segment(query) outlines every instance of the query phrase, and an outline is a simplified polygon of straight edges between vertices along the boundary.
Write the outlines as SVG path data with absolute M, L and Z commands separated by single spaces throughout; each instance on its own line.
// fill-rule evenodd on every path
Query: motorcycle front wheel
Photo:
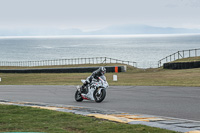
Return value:
M 82 102 L 83 100 L 83 99 L 80 92 L 77 90 L 75 94 L 75 100 L 78 102 Z
M 97 88 L 94 92 L 93 97 L 94 95 L 95 102 L 100 103 L 101 102 L 105 99 L 106 93 L 105 89 L 101 89 L 101 93 L 99 94 L 98 95 L 98 90 Z

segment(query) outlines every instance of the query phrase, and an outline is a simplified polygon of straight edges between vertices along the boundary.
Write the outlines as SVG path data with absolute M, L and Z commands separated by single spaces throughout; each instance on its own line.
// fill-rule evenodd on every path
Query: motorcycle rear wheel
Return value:
M 98 89 L 96 89 L 93 94 L 93 96 L 95 100 L 95 102 L 99 103 L 103 101 L 105 99 L 106 93 L 105 89 L 102 89 L 100 94 L 98 94 Z
M 83 99 L 80 92 L 77 90 L 75 94 L 75 100 L 78 102 L 82 102 L 83 100 Z

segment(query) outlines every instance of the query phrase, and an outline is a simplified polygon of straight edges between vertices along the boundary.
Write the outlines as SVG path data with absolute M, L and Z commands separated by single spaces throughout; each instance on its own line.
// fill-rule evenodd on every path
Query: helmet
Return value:
M 102 75 L 106 73 L 106 68 L 105 67 L 101 67 L 100 66 L 99 71 Z

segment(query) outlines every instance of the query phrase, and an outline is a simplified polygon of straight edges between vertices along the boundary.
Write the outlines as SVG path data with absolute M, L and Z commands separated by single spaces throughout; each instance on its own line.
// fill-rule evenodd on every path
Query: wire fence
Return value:
M 130 65 L 134 67 L 137 67 L 137 63 L 135 62 L 129 61 L 125 61 L 112 58 L 104 57 L 94 57 L 92 58 L 80 58 L 64 59 L 49 60 L 33 61 L 0 61 L 0 66 L 11 66 L 26 67 L 43 66 L 48 66 L 65 65 L 73 65 L 90 64 L 99 64 L 116 63 Z
M 162 59 L 158 61 L 158 67 L 160 67 L 165 63 L 177 60 L 178 59 L 186 58 L 191 57 L 195 57 L 200 56 L 200 49 L 191 49 L 187 50 L 177 51 L 177 52 L 165 57 L 165 58 Z

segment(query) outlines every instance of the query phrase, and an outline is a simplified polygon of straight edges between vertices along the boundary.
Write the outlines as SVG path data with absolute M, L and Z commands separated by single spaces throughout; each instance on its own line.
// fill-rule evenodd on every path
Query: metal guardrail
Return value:
M 111 58 L 105 57 L 95 57 L 91 58 L 79 58 L 65 59 L 49 60 L 33 61 L 0 61 L 0 66 L 15 66 L 24 67 L 41 66 L 46 66 L 63 65 L 72 65 L 89 64 L 101 64 L 112 63 L 116 63 L 130 65 L 136 67 L 137 67 L 137 63 L 135 62 L 129 61 L 125 61 Z
M 160 67 L 165 63 L 177 60 L 178 59 L 186 58 L 191 57 L 193 57 L 200 56 L 200 48 L 198 49 L 191 49 L 187 50 L 177 51 L 177 52 L 165 57 L 165 58 L 162 59 L 158 61 L 158 67 Z

